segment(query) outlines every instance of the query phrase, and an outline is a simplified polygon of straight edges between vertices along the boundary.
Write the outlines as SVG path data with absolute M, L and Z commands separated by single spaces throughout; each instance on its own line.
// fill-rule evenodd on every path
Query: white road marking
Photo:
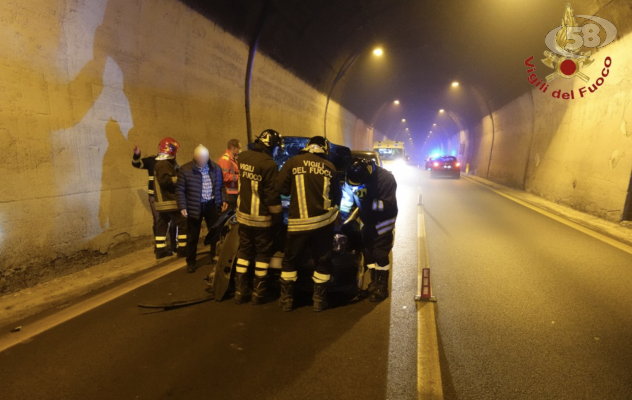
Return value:
M 119 297 L 168 274 L 180 268 L 184 268 L 184 261 L 180 260 L 174 260 L 174 261 L 148 273 L 142 275 L 126 283 L 99 294 L 53 314 L 22 326 L 19 332 L 5 334 L 0 336 L 0 352 L 27 340 L 54 327 L 78 316 Z
M 479 185 L 495 193 L 515 202 L 539 213 L 568 226 L 588 235 L 610 245 L 632 255 L 632 247 L 624 243 L 572 221 L 553 213 L 538 207 L 520 199 L 486 185 L 468 177 L 462 176 L 469 181 Z

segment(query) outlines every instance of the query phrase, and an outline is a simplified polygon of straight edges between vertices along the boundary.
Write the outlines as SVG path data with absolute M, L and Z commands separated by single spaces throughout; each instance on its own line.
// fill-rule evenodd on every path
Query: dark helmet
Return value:
M 321 136 L 315 136 L 308 140 L 306 147 L 302 150 L 305 152 L 309 152 L 319 154 L 317 153 L 324 154 L 327 158 L 330 153 L 330 142 L 325 138 Z
M 255 141 L 255 143 L 260 143 L 268 148 L 273 152 L 275 148 L 279 147 L 284 150 L 284 141 L 282 136 L 276 131 L 272 129 L 265 129 L 259 136 Z
M 376 167 L 374 162 L 370 160 L 362 158 L 354 158 L 351 163 L 347 170 L 346 177 L 346 181 L 349 185 L 354 186 L 361 186 L 367 184 L 371 176 L 375 171 Z

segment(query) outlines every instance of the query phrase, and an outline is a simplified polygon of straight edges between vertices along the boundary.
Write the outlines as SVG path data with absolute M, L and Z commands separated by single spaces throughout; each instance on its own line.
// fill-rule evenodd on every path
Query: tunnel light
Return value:
M 430 134 L 434 133 L 432 132 L 434 131 L 429 131 Z
M 399 100 L 395 100 L 394 103 L 395 105 L 399 105 L 400 103 L 400 101 Z
M 452 82 L 451 86 L 453 87 L 457 87 L 459 86 L 459 82 L 455 81 L 453 82 Z
M 406 119 L 402 119 L 402 122 L 406 122 Z
M 435 124 L 434 122 L 432 126 L 436 126 L 436 122 Z
M 376 56 L 382 56 L 383 54 L 383 49 L 381 48 L 376 48 L 373 50 L 373 54 Z
M 440 113 L 444 113 L 445 110 L 444 109 L 440 109 L 439 112 Z
M 410 128 L 405 128 L 406 131 L 410 130 L 408 129 Z

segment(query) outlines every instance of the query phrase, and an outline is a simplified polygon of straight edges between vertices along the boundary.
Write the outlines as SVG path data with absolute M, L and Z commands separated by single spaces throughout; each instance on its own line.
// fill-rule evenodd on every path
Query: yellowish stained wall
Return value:
M 247 45 L 175 0 L 25 0 L 0 3 L 0 141 L 3 145 L 0 186 L 0 295 L 78 269 L 105 258 L 151 242 L 151 218 L 147 204 L 146 173 L 130 167 L 133 146 L 140 145 L 144 155 L 154 154 L 159 139 L 170 135 L 181 142 L 179 162 L 187 162 L 194 146 L 201 142 L 210 148 L 213 159 L 220 156 L 228 139 L 235 137 L 245 141 L 244 80 L 248 50 Z M 254 133 L 271 127 L 286 135 L 321 135 L 326 97 L 265 56 L 257 54 L 252 84 L 252 117 Z M 351 139 L 354 130 L 366 137 L 367 147 L 372 141 L 372 131 L 345 109 L 332 102 L 330 106 L 328 133 L 334 142 L 363 146 L 363 139 Z

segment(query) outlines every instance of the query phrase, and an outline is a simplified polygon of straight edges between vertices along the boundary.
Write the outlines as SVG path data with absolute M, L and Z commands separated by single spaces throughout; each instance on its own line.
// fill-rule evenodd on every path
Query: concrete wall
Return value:
M 179 161 L 185 163 L 197 143 L 205 143 L 217 159 L 229 138 L 245 139 L 244 84 L 248 46 L 175 0 L 24 0 L 0 3 L 0 139 L 3 148 L 0 175 L 0 295 L 40 282 L 151 243 L 151 221 L 146 198 L 146 174 L 130 167 L 132 147 L 139 144 L 145 155 L 153 154 L 161 137 L 173 136 L 181 142 Z M 260 53 L 256 58 L 252 86 L 252 119 L 254 133 L 272 127 L 283 134 L 307 136 L 321 134 L 326 97 Z M 328 134 L 333 141 L 360 147 L 372 144 L 372 130 L 335 102 L 330 107 Z
M 507 185 L 521 188 L 555 202 L 613 221 L 619 221 L 622 213 L 632 170 L 632 61 L 632 35 L 626 34 L 594 54 L 594 63 L 582 70 L 591 78 L 588 84 L 577 78 L 568 80 L 559 78 L 551 82 L 546 94 L 535 89 L 494 112 L 495 139 L 489 179 Z M 471 170 L 479 176 L 486 177 L 491 141 L 491 124 L 488 116 L 472 132 L 477 143 L 470 156 Z M 620 32 L 628 32 L 632 19 L 632 10 L 627 7 L 613 5 L 598 14 L 616 24 Z M 602 86 L 580 99 L 579 89 L 593 85 L 601 75 L 607 57 L 611 58 L 612 64 Z M 540 55 L 534 54 L 536 72 L 541 79 L 551 71 L 540 62 Z M 574 90 L 575 100 L 554 99 L 550 95 L 556 90 L 567 92 Z

